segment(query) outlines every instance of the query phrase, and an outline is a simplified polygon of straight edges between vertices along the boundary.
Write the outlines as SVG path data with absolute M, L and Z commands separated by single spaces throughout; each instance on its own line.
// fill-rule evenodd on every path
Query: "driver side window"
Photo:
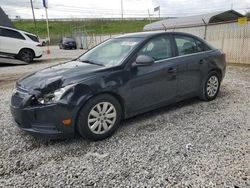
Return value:
M 155 61 L 165 59 L 172 57 L 172 51 L 170 38 L 166 36 L 161 36 L 152 39 L 144 45 L 140 51 L 139 51 L 137 55 L 146 55 L 152 57 Z

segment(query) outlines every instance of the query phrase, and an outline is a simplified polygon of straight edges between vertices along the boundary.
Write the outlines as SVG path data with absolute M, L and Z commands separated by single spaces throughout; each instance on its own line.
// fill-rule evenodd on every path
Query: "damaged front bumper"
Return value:
M 75 114 L 74 110 L 67 105 L 66 104 L 56 103 L 45 105 L 32 105 L 32 96 L 20 90 L 13 94 L 11 99 L 11 103 L 10 107 L 12 115 L 15 121 L 20 128 L 25 131 L 35 136 L 39 136 L 47 138 L 51 138 L 53 139 L 70 137 L 74 136 L 75 131 L 74 124 L 75 124 L 74 119 L 75 119 L 74 114 Z M 66 125 L 62 124 L 64 119 L 70 119 L 71 123 Z
M 69 125 L 65 126 L 62 121 L 63 119 L 68 118 L 73 115 L 69 112 L 67 112 L 67 109 L 63 107 L 59 107 L 61 106 L 54 104 L 52 105 L 36 107 L 31 107 L 21 108 L 15 107 L 11 105 L 10 107 L 12 115 L 15 121 L 20 128 L 26 132 L 27 132 L 35 136 L 39 136 L 53 139 L 70 137 L 74 136 L 74 122 L 73 122 Z

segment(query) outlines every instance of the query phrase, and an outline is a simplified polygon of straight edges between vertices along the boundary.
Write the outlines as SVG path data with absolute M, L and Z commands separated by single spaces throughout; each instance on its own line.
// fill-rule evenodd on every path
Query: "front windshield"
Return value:
M 78 59 L 79 61 L 92 63 L 99 64 L 103 66 L 111 67 L 116 66 L 121 64 L 122 62 L 138 44 L 142 39 L 143 38 L 134 38 L 130 37 L 132 38 L 123 38 L 111 39 L 106 41 L 101 44 L 90 50 L 84 54 Z

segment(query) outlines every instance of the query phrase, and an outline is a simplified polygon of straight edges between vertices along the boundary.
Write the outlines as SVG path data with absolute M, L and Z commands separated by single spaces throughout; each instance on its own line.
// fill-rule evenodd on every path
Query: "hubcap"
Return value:
M 207 84 L 207 95 L 210 97 L 214 97 L 216 94 L 218 90 L 219 84 L 218 78 L 215 76 L 211 76 L 208 81 Z
M 101 102 L 94 106 L 91 110 L 88 117 L 88 126 L 93 133 L 98 134 L 103 134 L 110 130 L 114 125 L 116 121 L 117 115 L 116 109 L 115 109 L 114 105 L 108 102 Z

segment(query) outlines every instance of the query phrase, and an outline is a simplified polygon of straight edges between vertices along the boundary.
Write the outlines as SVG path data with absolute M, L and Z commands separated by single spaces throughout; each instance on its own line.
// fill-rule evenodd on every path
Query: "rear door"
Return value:
M 206 69 L 208 65 L 206 62 L 207 58 L 207 54 L 201 46 L 202 42 L 193 37 L 179 34 L 175 34 L 174 36 L 174 40 L 176 44 L 177 52 L 178 69 L 180 70 L 180 73 L 178 77 L 178 85 L 177 94 L 180 96 L 186 95 L 199 92 L 200 86 L 201 83 L 203 70 L 207 70 Z
M 24 36 L 17 31 L 16 31 L 9 29 L 4 28 L 0 28 L 0 51 L 5 53 L 16 54 L 17 54 L 22 47 L 25 40 Z

